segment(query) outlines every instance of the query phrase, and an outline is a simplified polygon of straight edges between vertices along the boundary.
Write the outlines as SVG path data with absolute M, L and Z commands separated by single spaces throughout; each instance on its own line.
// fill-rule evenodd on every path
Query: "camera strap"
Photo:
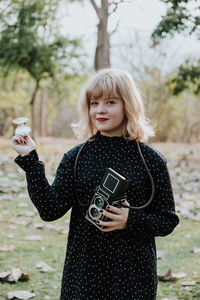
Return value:
M 135 206 L 137 207 L 126 205 L 122 200 L 120 207 L 124 207 L 134 209 L 141 209 L 145 208 L 152 202 L 155 192 L 155 186 L 153 178 L 142 153 L 140 145 L 138 141 L 136 141 L 137 146 L 139 153 L 144 165 L 150 180 L 151 186 L 151 194 L 150 198 L 144 205 L 140 206 Z M 88 206 L 89 203 L 81 203 L 79 195 L 79 193 L 77 192 L 81 191 L 78 187 L 76 175 L 77 165 L 78 159 L 80 155 L 81 152 L 87 143 L 89 141 L 85 141 L 79 150 L 76 157 L 74 165 L 74 188 L 76 197 L 78 201 L 81 206 Z M 125 200 L 124 198 L 123 200 Z

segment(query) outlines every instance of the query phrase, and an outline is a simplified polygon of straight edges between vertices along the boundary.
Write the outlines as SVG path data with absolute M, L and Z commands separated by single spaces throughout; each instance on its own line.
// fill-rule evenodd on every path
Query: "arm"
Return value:
M 62 217 L 72 206 L 75 200 L 75 197 L 73 187 L 73 171 L 76 154 L 78 150 L 78 146 L 76 146 L 63 156 L 61 161 L 57 170 L 55 179 L 52 185 L 49 184 L 46 178 L 45 173 L 44 163 L 40 162 L 38 158 L 37 152 L 34 150 L 27 155 L 23 157 L 19 155 L 14 161 L 26 172 L 26 176 L 28 187 L 29 195 L 33 203 L 37 209 L 39 213 L 42 220 L 47 221 L 53 221 Z
M 162 161 L 156 169 L 152 174 L 154 179 L 155 189 L 155 193 L 153 201 L 147 208 L 139 210 L 130 209 L 128 218 L 127 222 L 126 231 L 132 235 L 136 237 L 145 238 L 150 238 L 158 236 L 165 236 L 171 233 L 179 222 L 178 216 L 175 213 L 175 207 L 173 193 L 169 174 L 166 162 Z

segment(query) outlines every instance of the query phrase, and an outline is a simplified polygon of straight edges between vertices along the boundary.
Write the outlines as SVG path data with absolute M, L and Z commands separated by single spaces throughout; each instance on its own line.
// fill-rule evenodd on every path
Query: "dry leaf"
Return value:
M 193 253 L 198 254 L 200 253 L 200 248 L 194 247 L 192 251 Z
M 165 251 L 161 250 L 158 250 L 157 253 L 157 259 L 163 259 L 165 255 Z
M 31 217 L 35 216 L 35 213 L 31 211 L 23 211 L 25 212 L 21 212 L 16 215 L 19 216 L 24 216 Z
M 8 224 L 8 228 L 12 230 L 18 228 L 14 225 L 10 224 L 9 226 Z
M 178 272 L 180 273 L 172 273 L 172 275 L 178 279 L 179 279 L 183 278 L 187 276 L 187 274 L 183 272 Z
M 24 202 L 22 202 L 17 205 L 17 206 L 22 208 L 27 207 L 28 207 L 28 204 Z
M 6 234 L 7 238 L 11 239 L 15 237 L 14 236 L 13 234 L 7 234 L 7 236 Z
M 5 245 L 1 247 L 0 246 L 0 251 L 6 251 L 4 252 L 13 251 L 16 247 L 13 245 L 11 245 L 7 246 L 9 245 Z
M 6 272 L 1 272 L 0 275 L 0 281 L 6 281 L 8 278 L 10 274 L 10 271 L 4 271 Z
M 25 281 L 29 280 L 29 275 L 27 274 L 22 273 L 21 269 L 15 268 L 10 271 L 8 271 L 0 273 L 0 281 L 15 282 L 21 281 Z
M 195 286 L 196 282 L 197 281 L 185 281 L 180 284 L 183 286 Z
M 178 299 L 175 295 L 174 297 L 167 298 L 163 298 L 160 300 L 178 300 Z
M 14 218 L 14 217 L 10 219 L 9 218 L 8 223 L 23 225 L 25 225 L 25 226 L 29 224 L 30 222 L 30 220 L 28 220 L 20 218 Z
M 8 291 L 7 297 L 8 295 L 8 299 L 23 299 L 25 300 L 30 299 L 35 296 L 36 296 L 36 294 L 32 292 L 21 290 L 17 290 L 19 291 L 9 292 Z
M 41 272 L 51 272 L 55 271 L 55 270 L 44 262 L 43 261 L 39 261 L 41 262 L 37 263 L 36 268 L 39 268 Z
M 35 229 L 43 229 L 44 228 L 44 224 L 40 223 L 37 223 L 31 222 L 31 227 Z
M 158 275 L 158 279 L 161 281 L 168 282 L 168 281 L 170 282 L 174 282 L 179 278 L 174 277 L 171 271 L 171 269 L 169 269 L 165 275 Z
M 192 291 L 193 287 L 189 286 L 187 286 L 183 288 L 183 290 L 191 292 L 189 291 Z
M 25 240 L 39 241 L 43 240 L 41 239 L 43 238 L 39 235 L 32 235 L 25 237 Z

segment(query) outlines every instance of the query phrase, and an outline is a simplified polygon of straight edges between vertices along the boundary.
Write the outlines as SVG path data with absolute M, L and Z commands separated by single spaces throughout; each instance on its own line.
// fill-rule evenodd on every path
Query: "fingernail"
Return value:
M 98 224 L 101 222 L 98 220 L 95 222 Z
M 103 209 L 100 209 L 101 214 L 103 211 Z
M 107 204 L 106 209 L 110 209 L 110 206 L 108 205 Z

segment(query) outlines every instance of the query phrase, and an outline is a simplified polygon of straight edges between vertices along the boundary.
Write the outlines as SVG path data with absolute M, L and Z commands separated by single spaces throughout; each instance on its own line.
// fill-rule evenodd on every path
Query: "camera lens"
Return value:
M 96 218 L 98 216 L 99 212 L 97 209 L 98 208 L 93 207 L 91 210 L 91 214 L 93 218 Z
M 92 219 L 98 219 L 101 215 L 101 214 L 98 209 L 95 205 L 92 205 L 89 209 L 89 214 Z
M 102 208 L 104 204 L 104 202 L 102 198 L 99 197 L 95 199 L 95 204 L 98 208 Z

